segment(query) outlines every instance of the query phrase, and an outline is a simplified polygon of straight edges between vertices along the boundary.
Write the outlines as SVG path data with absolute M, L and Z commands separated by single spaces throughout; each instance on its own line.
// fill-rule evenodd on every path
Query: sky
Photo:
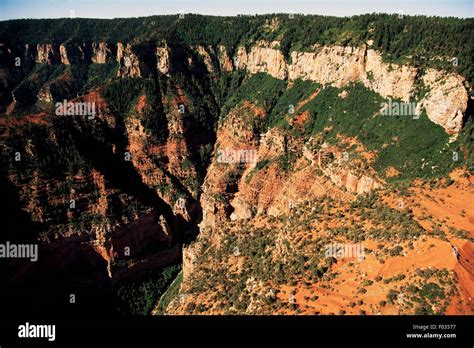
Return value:
M 409 15 L 419 14 L 424 15 L 450 16 L 466 18 L 473 18 L 474 0 L 321 0 L 61 0 L 0 0 L 0 20 L 23 18 L 57 18 L 66 17 L 107 18 L 148 16 L 152 15 L 186 13 L 195 13 L 217 15 L 255 14 L 274 13 L 297 13 L 342 16 L 377 12 L 390 13 L 399 13 Z

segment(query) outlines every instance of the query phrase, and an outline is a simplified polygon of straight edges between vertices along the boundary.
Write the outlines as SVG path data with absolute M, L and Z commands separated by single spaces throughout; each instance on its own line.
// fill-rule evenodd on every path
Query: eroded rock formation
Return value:
M 41 63 L 54 64 L 58 61 L 59 57 L 59 53 L 55 50 L 54 46 L 50 44 L 38 44 L 36 48 L 37 53 L 36 56 L 36 62 Z
M 104 42 L 99 42 L 101 43 L 92 43 L 92 55 L 91 59 L 93 63 L 102 64 L 104 64 L 112 59 L 113 55 L 112 49 L 108 43 Z
M 171 51 L 166 42 L 165 43 L 164 41 L 162 46 L 156 48 L 157 66 L 158 71 L 163 74 L 169 76 L 170 71 L 171 67 L 170 62 L 170 57 Z

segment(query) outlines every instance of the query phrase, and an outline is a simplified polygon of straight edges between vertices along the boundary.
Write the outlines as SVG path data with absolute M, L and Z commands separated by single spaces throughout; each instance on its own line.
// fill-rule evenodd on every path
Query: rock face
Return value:
M 109 187 L 105 176 L 93 168 L 84 168 L 79 175 L 68 174 L 68 179 L 50 178 L 35 170 L 31 179 L 15 173 L 9 177 L 13 185 L 19 187 L 18 198 L 36 221 L 47 224 L 51 233 L 45 233 L 41 238 L 44 244 L 54 246 L 54 259 L 47 256 L 41 258 L 41 267 L 50 269 L 54 272 L 75 273 L 68 265 L 85 264 L 90 261 L 96 271 L 104 273 L 107 279 L 99 280 L 94 277 L 92 272 L 87 274 L 87 282 L 94 282 L 100 285 L 127 280 L 131 277 L 139 277 L 154 269 L 159 269 L 167 265 L 181 262 L 181 242 L 179 234 L 185 228 L 174 224 L 174 214 L 171 219 L 162 207 L 156 210 L 150 205 L 145 206 L 133 196 L 141 195 L 122 193 L 119 189 Z M 25 149 L 21 150 L 22 158 L 35 154 L 45 157 L 59 147 L 57 140 L 62 136 L 60 132 L 74 130 L 81 135 L 88 126 L 82 121 L 77 122 L 71 117 L 65 119 L 61 126 L 57 128 L 49 124 L 46 133 L 50 147 L 37 146 L 25 137 Z M 128 124 L 124 134 L 131 140 L 130 152 L 137 155 L 132 157 L 137 167 L 133 172 L 140 175 L 144 165 L 139 162 L 145 160 L 156 159 L 161 147 L 153 146 L 144 158 L 137 148 L 143 144 L 152 145 L 151 136 L 143 131 L 131 134 L 137 124 Z M 97 118 L 112 128 L 116 125 L 109 115 L 105 104 L 98 91 L 93 96 L 72 100 L 76 102 L 92 102 L 102 111 L 97 114 Z M 106 139 L 103 143 L 97 142 L 93 148 L 96 153 L 103 151 L 112 157 L 116 147 L 104 145 L 114 143 Z M 45 88 L 41 88 L 39 98 L 44 102 L 52 101 L 51 93 Z M 64 202 L 74 198 L 74 208 L 60 211 L 57 207 L 64 206 Z M 83 216 L 87 221 L 83 228 L 76 224 L 76 216 Z M 156 175 L 154 183 L 165 183 L 167 178 Z M 122 180 L 128 184 L 135 179 L 125 174 Z M 155 161 L 152 168 L 157 170 L 163 167 Z M 195 213 L 189 209 L 189 219 L 194 219 Z M 69 46 L 65 45 L 64 53 L 69 56 Z M 144 109 L 143 103 L 136 106 L 140 110 Z M 128 207 L 124 210 L 114 208 L 119 206 Z M 103 132 L 97 139 L 105 139 Z M 60 246 L 58 241 L 63 241 L 64 246 Z M 81 253 L 82 248 L 86 248 L 87 252 Z M 152 177 L 147 171 L 146 178 Z M 14 276 L 20 273 L 15 269 Z M 177 192 L 174 188 L 169 192 Z M 68 61 L 73 64 L 70 56 Z M 174 175 L 173 180 L 179 180 Z M 194 175 L 185 173 L 190 177 Z
M 201 57 L 202 58 L 207 70 L 209 73 L 213 73 L 214 69 L 211 56 L 209 52 L 211 52 L 214 56 L 215 54 L 215 53 L 210 45 L 206 51 L 206 48 L 200 45 L 195 48 L 196 51 Z
M 238 189 L 238 180 L 233 180 L 229 179 L 240 168 L 252 168 L 256 165 L 250 161 L 243 163 L 233 160 L 221 162 L 218 155 L 210 164 L 202 189 L 201 204 L 203 211 L 203 219 L 200 225 L 202 228 L 219 226 L 220 222 L 228 220 L 233 212 L 233 219 L 238 219 L 250 216 L 249 207 L 245 199 L 240 200 L 236 199 L 232 201 L 233 195 Z M 253 133 L 253 129 L 249 120 L 254 111 L 251 105 L 247 104 L 230 112 L 222 126 L 218 128 L 215 148 L 217 152 L 227 150 L 231 151 L 245 149 L 252 151 L 257 147 L 257 141 Z
M 294 80 L 300 78 L 304 80 L 311 80 L 323 84 L 333 84 L 339 88 L 351 82 L 354 82 L 360 79 L 364 72 L 365 52 L 364 48 L 357 48 L 337 46 L 327 47 L 318 48 L 313 52 L 291 52 L 291 58 L 292 64 L 288 67 L 289 73 L 289 79 Z
M 63 44 L 61 44 L 60 47 L 60 55 L 61 63 L 66 65 L 70 65 L 70 62 L 68 58 L 66 46 Z
M 122 60 L 124 52 L 124 47 L 122 43 L 120 42 L 118 43 L 117 44 L 117 54 L 116 59 L 119 64 L 121 60 Z
M 218 48 L 218 57 L 220 69 L 222 71 L 229 72 L 233 71 L 233 65 L 228 55 L 226 47 L 222 45 L 221 44 Z
M 117 77 L 145 77 L 149 70 L 143 61 L 139 59 L 139 58 L 131 44 L 129 43 L 124 47 L 122 43 L 118 43 L 117 48 L 117 60 L 119 63 L 119 68 L 117 72 Z
M 323 84 L 330 84 L 340 88 L 352 82 L 360 81 L 373 90 L 385 97 L 399 98 L 405 101 L 409 100 L 413 93 L 416 74 L 416 68 L 406 66 L 390 65 L 383 62 L 380 54 L 372 49 L 367 50 L 365 46 L 360 47 L 327 46 L 321 47 L 316 46 L 313 52 L 302 52 L 292 51 L 291 56 L 291 63 L 287 66 L 280 52 L 274 49 L 254 47 L 246 63 L 251 73 L 266 72 L 277 78 L 285 78 L 287 69 L 289 80 L 297 79 L 310 80 Z
M 110 241 L 111 248 L 109 252 L 111 258 L 124 258 L 124 252 L 128 247 L 129 256 L 133 257 L 141 251 L 147 246 L 153 243 L 162 242 L 170 246 L 172 241 L 172 235 L 171 235 L 167 224 L 162 215 L 157 216 L 156 211 L 143 216 L 127 225 L 112 232 L 111 234 Z
M 167 76 L 169 76 L 170 70 L 170 55 L 171 51 L 166 42 L 161 47 L 157 47 L 156 49 L 157 67 L 158 71 Z
M 240 47 L 237 54 L 238 63 L 239 69 L 244 67 L 252 74 L 263 72 L 267 73 L 276 78 L 280 79 L 284 79 L 288 76 L 287 69 L 287 65 L 281 51 L 268 47 L 273 45 L 269 44 L 267 45 L 262 42 L 258 45 L 253 47 L 248 55 L 244 47 Z
M 112 59 L 113 54 L 111 49 L 108 44 L 104 42 L 99 42 L 101 43 L 92 43 L 92 55 L 91 59 L 93 63 L 100 64 L 104 64 L 108 61 Z
M 412 99 L 416 91 L 415 84 L 417 69 L 412 66 L 384 63 L 380 53 L 365 46 L 359 47 L 327 46 L 322 47 L 314 46 L 314 52 L 304 52 L 292 51 L 291 56 L 291 63 L 287 63 L 279 50 L 273 48 L 275 43 L 260 42 L 252 48 L 249 54 L 243 45 L 237 49 L 236 64 L 239 69 L 246 69 L 253 74 L 261 72 L 267 73 L 276 78 L 293 80 L 297 79 L 310 80 L 323 84 L 328 84 L 341 88 L 352 82 L 360 82 L 385 98 L 395 98 L 407 102 Z M 422 103 L 430 120 L 440 125 L 450 134 L 455 134 L 459 132 L 462 126 L 463 115 L 467 108 L 468 94 L 464 85 L 464 78 L 458 75 L 448 75 L 440 70 L 429 69 L 422 79 L 424 83 L 430 90 Z
M 251 219 L 252 215 L 251 206 L 240 198 L 241 197 L 236 197 L 231 203 L 232 207 L 234 208 L 234 212 L 230 215 L 230 220 L 232 220 Z
M 53 64 L 57 63 L 59 60 L 59 56 L 58 52 L 54 49 L 53 45 L 49 44 L 38 44 L 37 47 L 36 63 L 46 63 L 50 65 Z
M 89 53 L 91 48 L 84 44 L 64 43 L 59 46 L 59 63 L 66 65 L 76 64 L 82 62 L 89 62 L 90 60 Z
M 242 46 L 240 46 L 237 50 L 236 56 L 234 58 L 234 64 L 237 69 L 245 69 L 248 63 L 248 57 L 246 48 Z
M 405 65 L 401 66 L 394 64 L 388 64 L 383 62 L 380 53 L 374 50 L 370 49 L 367 52 L 365 63 L 365 75 L 361 77 L 362 82 L 368 87 L 384 97 L 390 97 L 400 99 L 406 102 L 408 102 L 413 95 L 414 91 L 415 80 L 417 72 L 416 68 Z
M 364 194 L 381 187 L 379 183 L 369 176 L 363 175 L 359 177 L 352 173 L 346 169 L 329 169 L 324 171 L 329 177 L 333 183 L 339 187 L 344 187 L 348 192 L 360 194 Z
M 463 113 L 467 110 L 468 93 L 464 86 L 465 79 L 458 75 L 451 74 L 447 75 L 440 71 L 432 69 L 428 69 L 426 73 L 421 79 L 429 90 L 422 102 L 422 104 L 426 110 L 427 114 L 431 121 L 441 126 L 450 134 L 456 134 L 462 129 Z

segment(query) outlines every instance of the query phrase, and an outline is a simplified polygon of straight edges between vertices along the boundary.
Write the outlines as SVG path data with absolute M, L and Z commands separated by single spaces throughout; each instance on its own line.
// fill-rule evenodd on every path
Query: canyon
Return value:
M 5 219 L 9 223 L 4 237 L 14 242 L 25 241 L 39 243 L 39 257 L 35 265 L 18 259 L 0 266 L 11 294 L 39 284 L 39 294 L 24 303 L 23 310 L 43 311 L 48 304 L 40 298 L 51 298 L 60 312 L 69 310 L 64 298 L 73 290 L 88 302 L 78 313 L 96 308 L 100 316 L 128 310 L 125 302 L 147 297 L 143 312 L 150 314 L 165 291 L 130 290 L 127 286 L 155 277 L 153 273 L 180 264 L 182 279 L 164 308 L 164 314 L 338 314 L 472 314 L 473 279 L 472 258 L 474 196 L 471 155 L 472 90 L 469 78 L 458 72 L 408 60 L 394 62 L 370 39 L 357 44 L 317 43 L 285 52 L 284 40 L 255 38 L 255 33 L 230 46 L 217 41 L 186 43 L 175 38 L 112 40 L 97 41 L 71 37 L 64 39 L 0 43 L 0 80 L 4 88 L 0 96 L 0 123 L 2 192 L 11 203 Z M 321 253 L 330 242 L 363 244 L 367 255 L 363 260 L 324 258 Z M 382 116 L 381 105 L 385 101 L 416 103 L 421 119 Z M 55 112 L 55 102 L 93 103 L 95 117 Z M 251 158 L 228 155 L 224 161 L 219 154 L 252 150 Z M 280 23 L 274 19 L 259 26 L 273 34 Z M 457 245 L 465 262 L 455 262 L 450 245 Z M 48 282 L 58 286 L 50 297 Z

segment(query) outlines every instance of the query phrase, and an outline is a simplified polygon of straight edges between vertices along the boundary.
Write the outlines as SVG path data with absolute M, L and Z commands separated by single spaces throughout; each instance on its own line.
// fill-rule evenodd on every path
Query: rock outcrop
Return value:
M 196 51 L 201 57 L 205 65 L 207 70 L 209 73 L 213 73 L 214 69 L 211 56 L 209 52 L 211 52 L 211 54 L 216 55 L 211 46 L 208 46 L 207 49 L 203 46 L 199 45 L 195 48 Z
M 228 55 L 226 47 L 222 45 L 221 44 L 218 48 L 218 57 L 220 69 L 222 71 L 229 72 L 233 71 L 233 64 L 231 60 Z
M 123 259 L 128 256 L 133 257 L 137 255 L 147 246 L 154 243 L 163 243 L 170 246 L 172 241 L 172 237 L 168 226 L 162 215 L 158 215 L 156 212 L 152 212 L 122 227 L 117 229 L 111 233 L 110 240 L 111 248 L 110 253 L 111 253 L 110 257 L 116 259 Z
M 357 81 L 363 76 L 364 72 L 365 52 L 364 48 L 359 48 L 336 46 L 328 47 L 316 47 L 314 52 L 301 52 L 293 51 L 291 54 L 291 64 L 288 68 L 290 80 L 300 79 L 307 80 L 311 80 L 323 84 L 332 84 L 338 87 L 343 87 L 349 83 Z
M 284 57 L 280 50 L 269 48 L 274 45 L 260 42 L 259 45 L 252 47 L 248 55 L 244 47 L 240 47 L 237 53 L 238 65 L 240 69 L 244 67 L 252 74 L 263 72 L 267 73 L 276 78 L 281 79 L 285 79 L 288 75 L 286 62 Z
M 59 54 L 55 49 L 53 45 L 49 44 L 38 44 L 36 48 L 37 52 L 36 57 L 36 62 L 39 63 L 46 63 L 50 65 L 56 63 L 61 60 L 59 60 Z
M 358 176 L 354 174 L 350 171 L 346 169 L 340 168 L 334 168 L 330 167 L 322 171 L 330 178 L 333 183 L 339 187 L 343 187 L 349 192 L 359 194 L 364 194 L 381 187 L 381 184 L 369 176 L 365 175 Z
M 149 70 L 145 63 L 138 56 L 134 49 L 130 43 L 127 43 L 125 47 L 122 43 L 117 43 L 117 60 L 119 63 L 119 68 L 117 72 L 117 77 L 146 77 Z
M 69 65 L 84 62 L 90 62 L 90 46 L 83 44 L 68 43 L 64 43 L 59 46 L 59 53 L 60 63 L 65 65 Z
M 287 65 L 282 54 L 279 50 L 266 47 L 254 46 L 247 58 L 243 48 L 238 49 L 240 64 L 246 66 L 250 73 L 264 72 L 281 79 L 288 76 L 289 80 L 301 79 L 314 81 L 323 84 L 328 84 L 338 87 L 343 87 L 352 82 L 360 81 L 370 88 L 384 97 L 392 97 L 408 101 L 413 94 L 415 85 L 416 69 L 412 67 L 384 63 L 380 54 L 376 51 L 371 49 L 367 50 L 365 46 L 359 47 L 327 46 L 321 47 L 315 45 L 314 52 L 304 52 L 292 51 L 291 56 L 291 63 Z
M 60 48 L 60 57 L 61 63 L 66 65 L 70 65 L 70 62 L 68 58 L 66 46 L 63 44 L 61 44 L 59 50 Z
M 169 76 L 171 68 L 170 59 L 170 57 L 171 51 L 166 42 L 164 42 L 162 46 L 156 48 L 157 68 L 159 72 L 167 76 Z
M 236 56 L 234 58 L 234 66 L 238 69 L 243 69 L 247 67 L 248 63 L 248 56 L 246 48 L 242 46 L 240 46 L 237 50 Z
M 101 43 L 92 43 L 92 55 L 91 59 L 93 63 L 100 64 L 104 64 L 112 59 L 113 55 L 112 49 L 111 48 L 108 43 L 104 42 L 99 42 Z
M 253 216 L 251 208 L 251 205 L 246 202 L 239 197 L 236 197 L 231 203 L 231 204 L 234 209 L 230 216 L 230 220 L 232 220 L 251 219 Z
M 441 126 L 450 134 L 458 134 L 462 127 L 463 115 L 467 108 L 468 93 L 464 86 L 465 81 L 462 76 L 451 74 L 447 74 L 441 71 L 433 69 L 428 69 L 426 73 L 422 78 L 423 83 L 429 90 L 423 99 L 422 104 L 425 109 L 427 114 L 431 121 Z
M 368 49 L 366 54 L 364 74 L 360 78 L 366 86 L 385 98 L 389 97 L 404 100 L 402 101 L 408 102 L 413 96 L 415 89 L 415 81 L 417 72 L 416 68 L 406 65 L 401 66 L 396 64 L 389 64 L 382 61 L 382 57 L 380 53 L 372 49 Z

